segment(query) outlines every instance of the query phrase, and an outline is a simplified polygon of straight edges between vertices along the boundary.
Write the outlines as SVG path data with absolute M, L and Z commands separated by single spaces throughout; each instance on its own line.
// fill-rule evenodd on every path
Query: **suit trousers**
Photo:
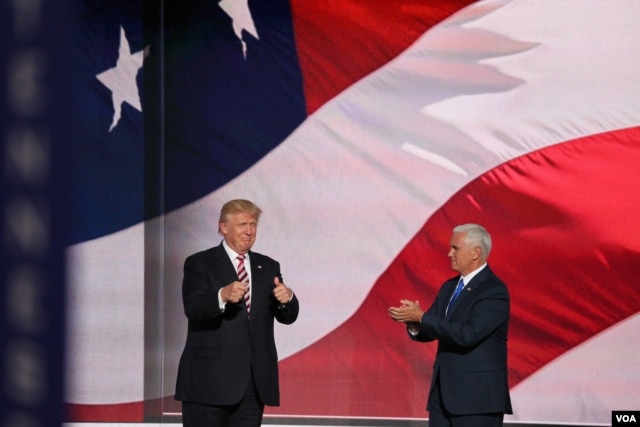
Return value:
M 431 427 L 503 427 L 504 414 L 500 413 L 477 414 L 467 415 L 453 415 L 447 411 L 443 403 L 440 385 L 440 377 L 438 372 L 437 377 L 432 391 L 429 397 L 430 403 L 429 421 L 428 426 Z
M 256 390 L 252 374 L 244 396 L 240 402 L 234 405 L 226 406 L 219 406 L 205 405 L 192 402 L 182 402 L 182 421 L 184 427 L 257 427 L 261 426 L 264 409 L 264 405 L 260 399 Z

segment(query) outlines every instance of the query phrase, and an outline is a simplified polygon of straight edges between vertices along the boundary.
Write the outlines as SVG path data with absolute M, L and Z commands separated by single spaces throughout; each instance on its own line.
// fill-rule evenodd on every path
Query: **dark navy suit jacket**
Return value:
M 188 319 L 188 329 L 185 347 L 180 360 L 177 379 L 175 398 L 179 400 L 211 405 L 232 405 L 239 402 L 243 396 L 252 371 L 259 396 L 266 405 L 277 406 L 279 402 L 278 357 L 274 337 L 274 319 L 281 323 L 290 324 L 297 320 L 300 304 L 295 296 L 287 305 L 280 305 L 272 294 L 276 275 L 282 280 L 279 263 L 271 258 L 255 252 L 249 252 L 251 271 L 251 313 L 249 317 L 243 300 L 237 304 L 227 303 L 224 312 L 219 309 L 218 290 L 238 279 L 235 268 L 222 245 L 191 255 L 185 260 L 182 293 L 185 314 Z
M 507 287 L 491 270 L 487 264 L 467 285 L 445 315 L 446 308 L 460 276 L 451 279 L 444 283 L 431 307 L 426 311 L 422 318 L 419 332 L 416 336 L 410 335 L 415 341 L 438 341 L 438 348 L 434 365 L 430 396 L 426 410 L 430 410 L 433 389 L 435 382 L 439 377 L 443 406 L 454 415 L 465 415 L 489 413 L 512 413 L 507 374 L 507 340 L 510 311 L 510 301 Z

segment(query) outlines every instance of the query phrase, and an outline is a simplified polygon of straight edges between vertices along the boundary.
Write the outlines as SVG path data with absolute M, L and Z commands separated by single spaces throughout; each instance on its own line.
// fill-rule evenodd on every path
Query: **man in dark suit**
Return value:
M 421 310 L 418 301 L 401 300 L 401 306 L 389 308 L 389 314 L 394 320 L 406 323 L 410 338 L 421 342 L 437 340 L 438 345 L 427 407 L 430 427 L 491 427 L 502 426 L 505 413 L 512 414 L 507 373 L 507 338 L 510 313 L 510 303 L 508 290 L 504 283 L 492 272 L 487 263 L 492 244 L 489 233 L 481 226 L 474 224 L 465 224 L 454 228 L 450 244 L 449 256 L 452 268 L 461 274 L 444 283 L 431 307 L 425 313 Z
M 187 341 L 179 363 L 175 399 L 182 401 L 183 425 L 187 427 L 260 426 L 265 405 L 279 406 L 278 359 L 274 337 L 274 319 L 283 324 L 291 324 L 297 319 L 299 308 L 298 300 L 291 290 L 283 283 L 279 263 L 268 257 L 250 250 L 255 241 L 261 210 L 249 200 L 231 200 L 222 207 L 219 222 L 219 232 L 224 238 L 219 246 L 189 256 L 185 261 L 182 288 L 184 311 L 188 319 Z

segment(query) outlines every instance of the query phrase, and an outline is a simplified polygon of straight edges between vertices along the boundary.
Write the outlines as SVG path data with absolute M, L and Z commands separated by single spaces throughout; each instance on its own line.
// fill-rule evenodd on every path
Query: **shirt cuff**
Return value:
M 221 312 L 224 312 L 226 307 L 226 304 L 227 303 L 223 302 L 221 295 L 222 288 L 220 288 L 218 292 L 218 296 L 219 310 L 220 308 Z

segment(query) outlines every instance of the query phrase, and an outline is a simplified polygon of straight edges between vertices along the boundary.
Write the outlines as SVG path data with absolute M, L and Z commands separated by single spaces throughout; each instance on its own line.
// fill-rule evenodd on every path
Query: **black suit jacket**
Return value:
M 279 406 L 278 357 L 274 337 L 274 319 L 285 324 L 291 324 L 298 318 L 299 304 L 295 296 L 287 305 L 280 305 L 272 294 L 275 276 L 282 280 L 279 263 L 269 257 L 250 251 L 251 277 L 251 316 L 247 315 L 244 300 L 237 304 L 227 303 L 224 312 L 219 309 L 218 290 L 238 279 L 237 273 L 222 244 L 216 247 L 189 256 L 184 263 L 184 275 L 182 289 L 184 312 L 188 319 L 188 330 L 186 343 L 179 363 L 175 399 L 210 405 L 231 405 L 239 402 L 243 396 L 252 371 L 259 395 L 265 405 Z
M 488 413 L 512 413 L 507 374 L 507 338 L 510 313 L 510 302 L 508 290 L 504 283 L 486 266 L 467 285 L 451 307 L 445 317 L 446 308 L 460 276 L 451 279 L 443 284 L 433 304 L 423 316 L 418 335 L 412 338 L 419 341 L 438 340 L 438 348 L 435 361 L 430 391 L 439 377 L 443 405 L 453 415 L 466 415 Z M 431 391 L 427 410 L 431 408 Z

